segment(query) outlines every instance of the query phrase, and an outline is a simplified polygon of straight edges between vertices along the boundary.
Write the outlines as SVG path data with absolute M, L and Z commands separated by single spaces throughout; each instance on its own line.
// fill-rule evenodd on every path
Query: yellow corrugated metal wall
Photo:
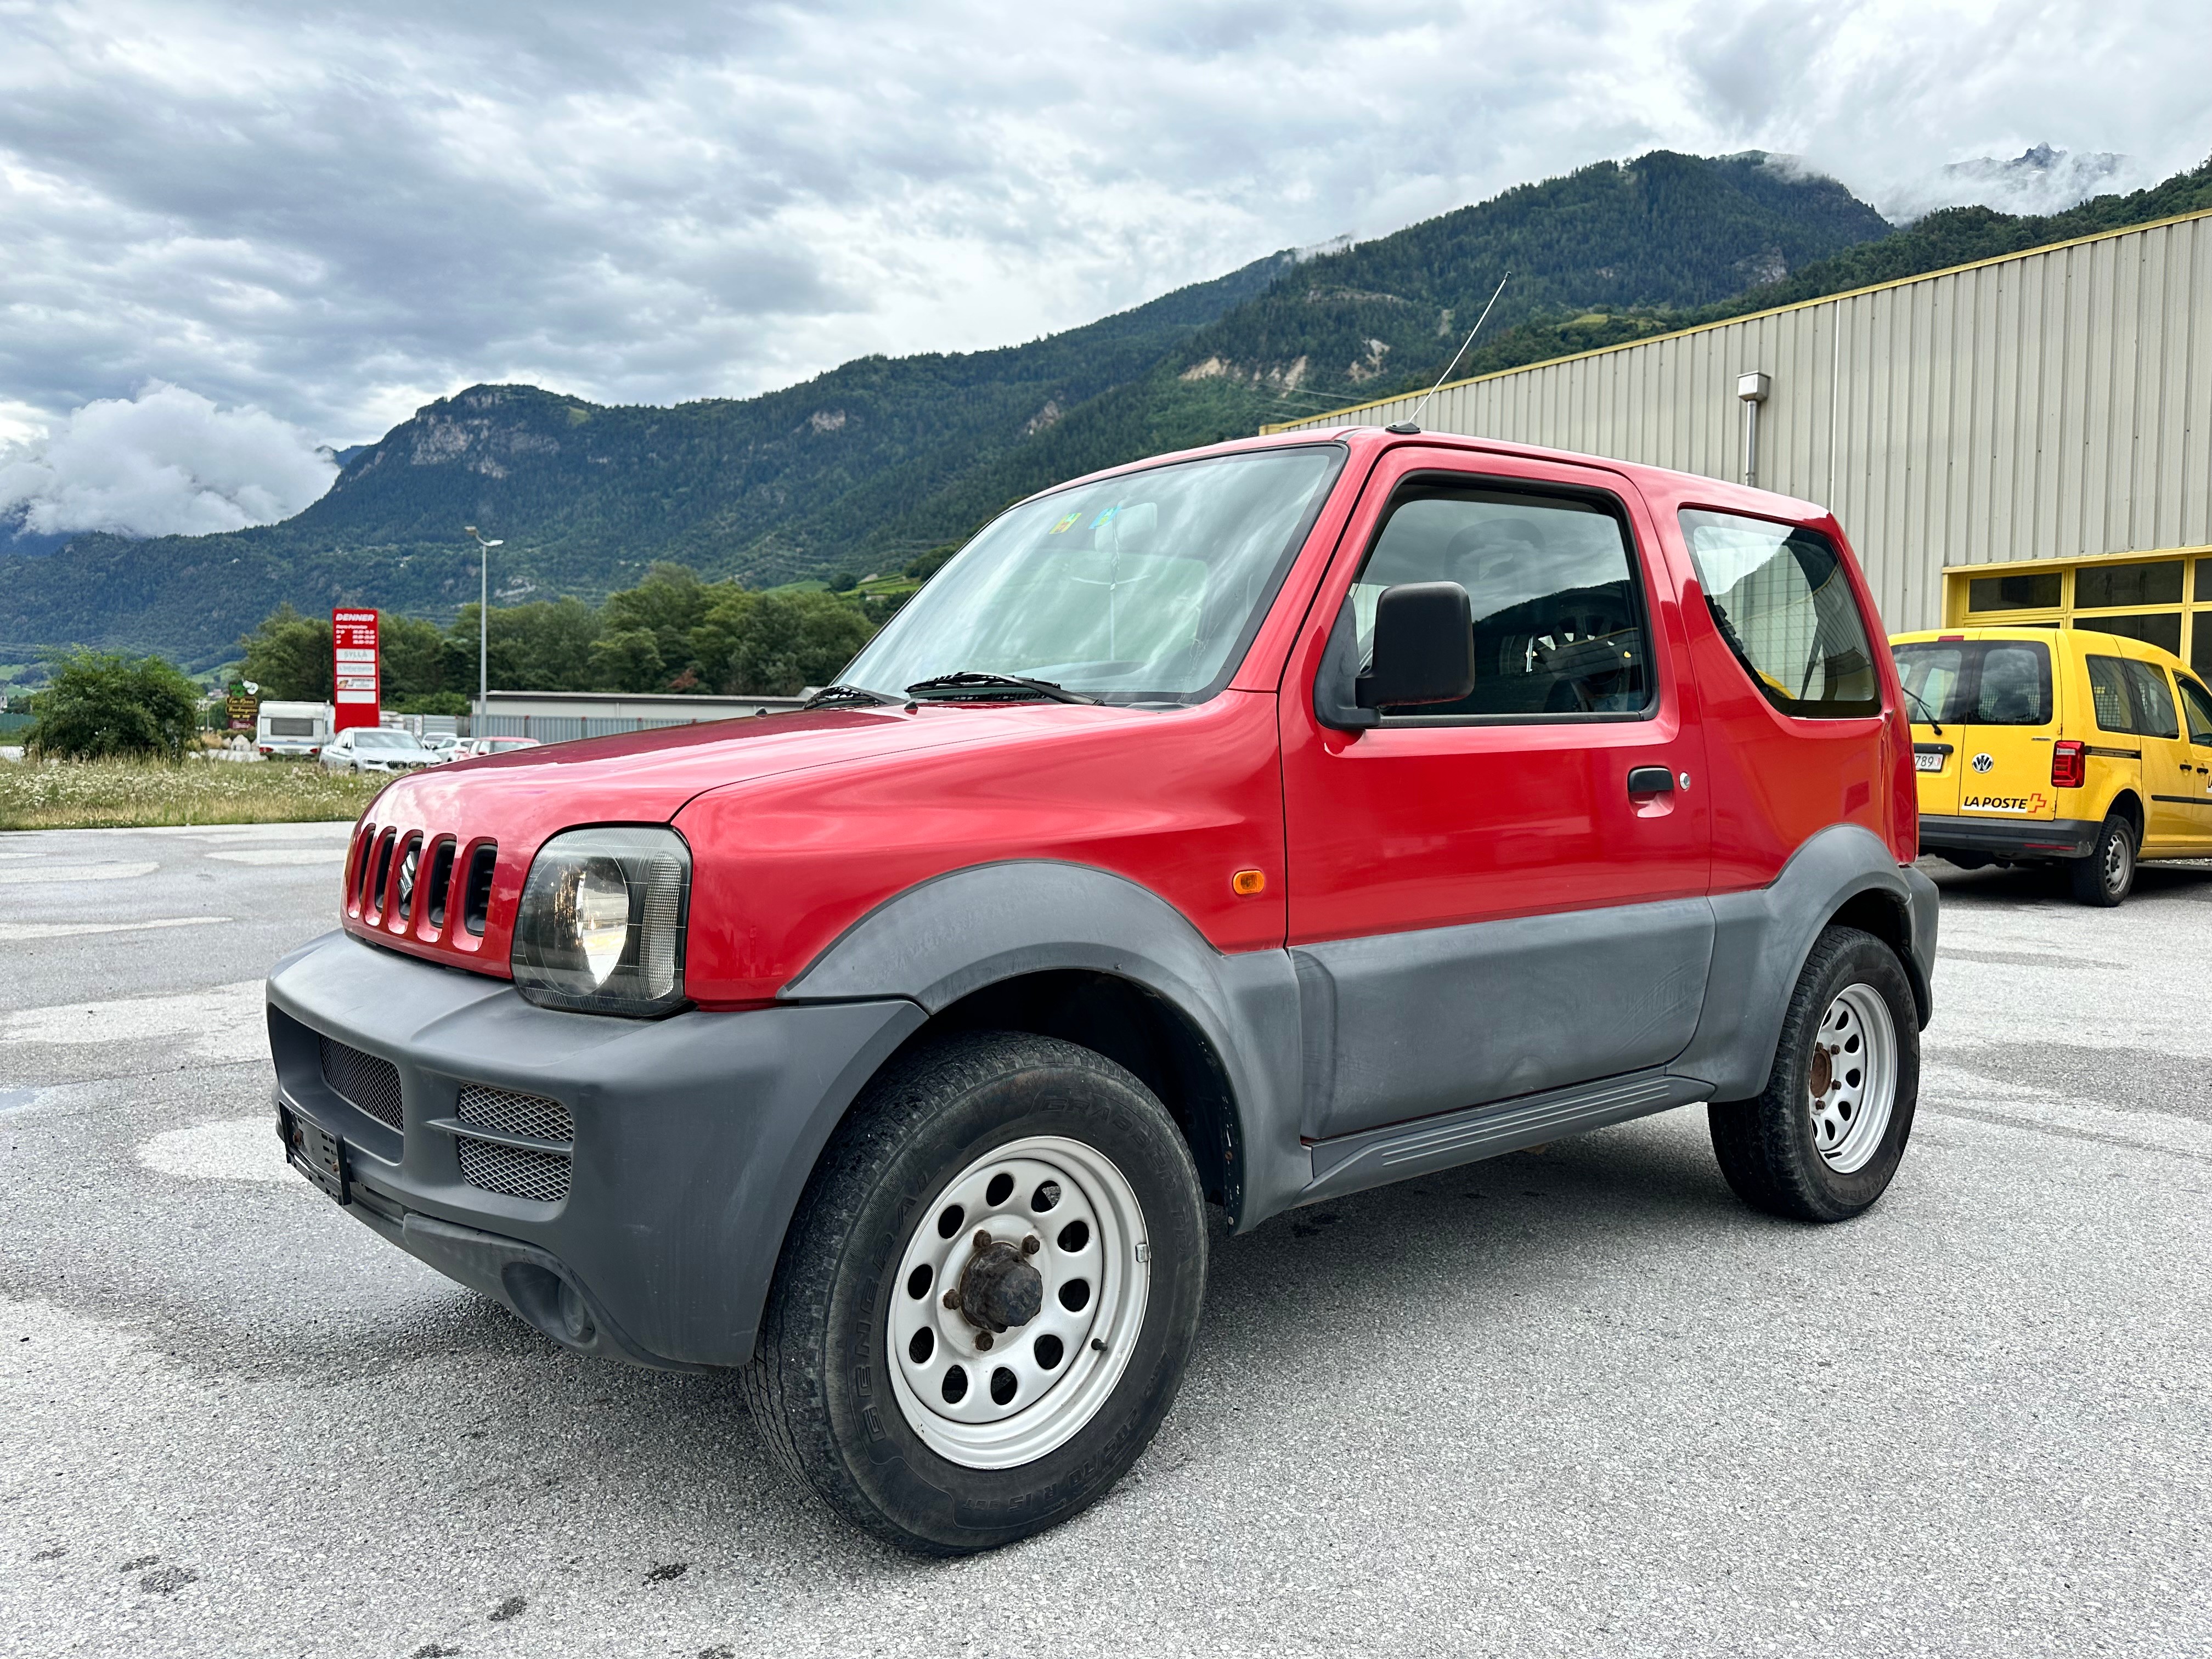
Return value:
M 1430 428 L 1548 446 L 1731 478 L 1741 476 L 1741 406 L 1735 394 L 1738 374 L 1762 370 L 1773 383 L 1759 416 L 1759 485 L 1832 507 L 1866 562 L 1888 626 L 1899 630 L 1940 624 L 1943 566 L 2187 546 L 2212 542 L 2212 214 L 2199 214 L 1446 386 L 1431 403 L 1422 422 Z M 1403 420 L 1419 398 L 1406 398 L 1291 424 L 1308 428 Z

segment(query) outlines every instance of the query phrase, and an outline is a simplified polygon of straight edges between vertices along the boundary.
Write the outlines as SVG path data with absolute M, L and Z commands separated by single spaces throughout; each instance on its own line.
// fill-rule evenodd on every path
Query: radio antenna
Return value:
M 1509 270 L 1503 276 L 1474 327 L 1434 386 L 1425 393 L 1407 420 L 1392 424 L 1385 429 L 1398 434 L 1419 432 L 1419 419 L 1429 402 L 1449 378 L 1482 327 L 1510 276 Z

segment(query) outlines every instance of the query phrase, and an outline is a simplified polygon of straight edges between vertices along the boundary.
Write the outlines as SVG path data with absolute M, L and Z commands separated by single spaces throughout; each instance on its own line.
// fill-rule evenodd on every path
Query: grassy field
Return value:
M 111 762 L 0 763 L 0 830 L 70 828 L 159 827 L 306 821 L 351 821 L 389 778 L 335 773 L 311 763 L 234 763 L 193 761 L 184 763 Z

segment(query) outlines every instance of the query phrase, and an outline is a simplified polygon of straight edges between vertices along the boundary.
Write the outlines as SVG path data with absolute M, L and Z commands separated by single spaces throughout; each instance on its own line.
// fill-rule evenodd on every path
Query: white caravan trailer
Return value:
M 333 719 L 331 705 L 317 702 L 270 701 L 258 704 L 255 746 L 262 757 L 318 757 L 331 734 Z

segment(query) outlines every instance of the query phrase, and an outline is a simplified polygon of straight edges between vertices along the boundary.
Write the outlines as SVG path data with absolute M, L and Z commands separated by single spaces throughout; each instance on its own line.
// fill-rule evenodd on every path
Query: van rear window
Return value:
M 2049 724 L 2052 718 L 2052 676 L 2049 648 L 2040 641 L 1981 641 L 1909 643 L 1895 647 L 1894 656 L 1913 720 L 1923 722 L 2037 726 Z

